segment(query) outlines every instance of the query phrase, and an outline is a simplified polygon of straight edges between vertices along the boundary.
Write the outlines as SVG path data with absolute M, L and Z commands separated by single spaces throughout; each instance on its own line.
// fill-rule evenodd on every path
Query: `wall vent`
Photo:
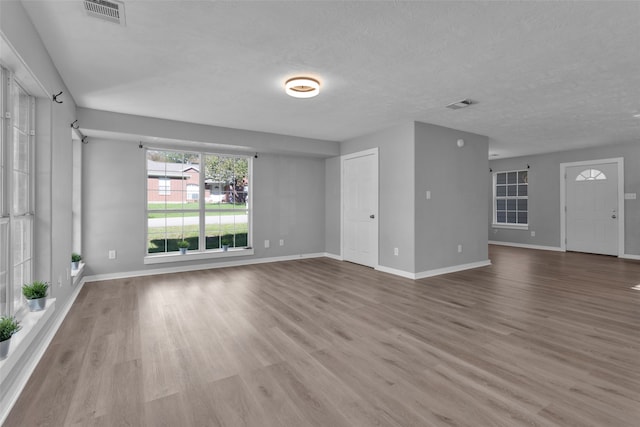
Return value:
M 94 17 L 114 23 L 125 25 L 124 4 L 123 2 L 115 0 L 84 0 L 84 8 L 88 15 Z

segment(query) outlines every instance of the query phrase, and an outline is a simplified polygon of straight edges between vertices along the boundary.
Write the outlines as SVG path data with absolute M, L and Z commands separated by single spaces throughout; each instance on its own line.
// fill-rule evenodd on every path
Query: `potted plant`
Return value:
M 24 296 L 27 300 L 30 311 L 39 311 L 45 309 L 47 291 L 49 286 L 48 283 L 41 281 L 35 281 L 30 284 L 26 284 L 22 287 L 22 291 Z
M 76 253 L 72 253 L 71 258 L 71 262 L 72 270 L 78 270 L 80 261 L 82 260 L 82 256 L 80 254 Z
M 179 249 L 181 254 L 186 254 L 189 247 L 189 242 L 185 240 L 181 240 L 177 242 L 177 245 Z
M 10 344 L 10 340 L 13 335 L 21 329 L 19 322 L 13 317 L 8 317 L 2 316 L 0 319 L 0 361 L 7 357 Z

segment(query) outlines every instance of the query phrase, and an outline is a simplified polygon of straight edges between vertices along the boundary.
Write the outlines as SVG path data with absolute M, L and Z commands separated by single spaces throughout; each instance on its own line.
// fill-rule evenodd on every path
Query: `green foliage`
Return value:
M 5 341 L 9 339 L 17 332 L 21 329 L 19 322 L 13 317 L 8 317 L 2 316 L 0 319 L 0 342 Z
M 244 158 L 239 158 L 211 155 L 207 155 L 204 160 L 205 168 L 205 179 L 211 179 L 215 182 L 235 183 L 244 178 L 248 178 L 248 159 Z
M 82 256 L 81 255 L 76 253 L 72 253 L 71 257 L 71 261 L 74 262 L 80 262 L 82 260 Z
M 184 163 L 199 164 L 199 155 L 195 153 L 184 152 L 164 151 L 148 151 L 148 158 L 154 161 L 172 163 L 177 163 L 186 164 Z
M 26 299 L 37 299 L 41 298 L 46 297 L 48 288 L 49 287 L 48 283 L 41 281 L 35 281 L 30 284 L 25 284 L 22 288 L 22 292 Z
M 181 240 L 177 242 L 176 245 L 179 248 L 189 248 L 190 245 L 188 241 L 186 240 Z
M 221 236 L 206 236 L 205 248 L 208 250 L 211 249 L 220 249 L 222 245 L 228 245 L 232 248 L 235 247 L 240 248 L 247 247 L 248 235 L 245 231 L 245 233 L 229 234 L 225 234 Z M 176 239 L 169 238 L 167 239 L 151 239 L 149 243 L 148 253 L 160 253 L 165 252 L 165 244 L 167 252 L 173 252 L 178 251 L 178 243 L 183 239 L 175 238 Z M 188 237 L 183 240 L 189 242 L 191 248 L 198 248 L 198 237 Z M 234 235 L 235 237 L 235 244 L 234 241 Z

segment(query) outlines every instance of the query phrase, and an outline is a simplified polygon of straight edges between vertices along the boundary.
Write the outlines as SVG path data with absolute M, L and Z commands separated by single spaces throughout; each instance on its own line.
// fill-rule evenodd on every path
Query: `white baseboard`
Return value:
M 506 246 L 522 248 L 541 250 L 553 251 L 564 252 L 560 247 L 547 246 L 518 243 L 498 241 L 489 241 L 488 243 L 493 245 Z
M 323 257 L 327 254 L 323 253 L 312 253 L 310 254 L 304 254 L 276 257 L 262 258 L 230 261 L 195 265 L 177 266 L 155 269 L 93 275 L 85 277 L 86 282 L 102 281 L 154 275 L 175 273 L 229 267 L 287 261 Z
M 415 274 L 415 279 L 419 279 L 457 272 L 492 265 L 491 260 L 487 259 L 482 261 L 464 264 L 461 264 L 447 267 L 420 272 Z
M 627 259 L 636 260 L 640 260 L 640 255 L 626 254 L 624 254 L 620 256 L 620 258 Z
M 486 260 L 482 261 L 457 265 L 436 269 L 416 273 L 412 273 L 405 271 L 382 266 L 378 266 L 374 269 L 380 271 L 406 278 L 415 280 L 440 275 L 471 269 L 492 265 L 490 260 Z
M 11 410 L 22 392 L 26 384 L 67 315 L 81 290 L 86 280 L 82 279 L 56 317 L 46 332 L 45 336 L 35 344 L 35 348 L 29 348 L 30 352 L 26 353 L 21 359 L 17 367 L 19 374 L 7 388 L 3 384 L 3 393 L 0 402 L 0 426 L 4 423 Z M 12 369 L 16 369 L 15 365 Z
M 341 256 L 343 255 L 339 255 L 328 253 L 324 253 L 323 255 L 328 258 L 340 261 L 344 261 L 344 258 Z
M 402 270 L 392 268 L 384 266 L 379 265 L 375 267 L 375 270 L 383 272 L 402 277 L 415 280 L 415 274 Z

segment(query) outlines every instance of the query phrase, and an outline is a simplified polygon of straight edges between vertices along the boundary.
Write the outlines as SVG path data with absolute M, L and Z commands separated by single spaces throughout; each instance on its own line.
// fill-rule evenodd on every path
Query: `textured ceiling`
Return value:
M 490 136 L 490 151 L 504 157 L 631 141 L 640 142 L 640 120 L 632 116 L 640 111 L 640 2 L 512 2 L 482 1 L 367 2 L 329 1 L 250 2 L 125 0 L 126 27 L 87 17 L 80 0 L 22 1 L 78 106 L 89 108 L 198 123 L 339 141 L 365 134 L 405 121 L 417 120 Z M 296 74 L 315 76 L 322 82 L 322 93 L 314 99 L 294 99 L 284 95 L 283 82 Z M 446 104 L 468 97 L 478 103 L 469 108 L 455 111 L 443 108 Z

